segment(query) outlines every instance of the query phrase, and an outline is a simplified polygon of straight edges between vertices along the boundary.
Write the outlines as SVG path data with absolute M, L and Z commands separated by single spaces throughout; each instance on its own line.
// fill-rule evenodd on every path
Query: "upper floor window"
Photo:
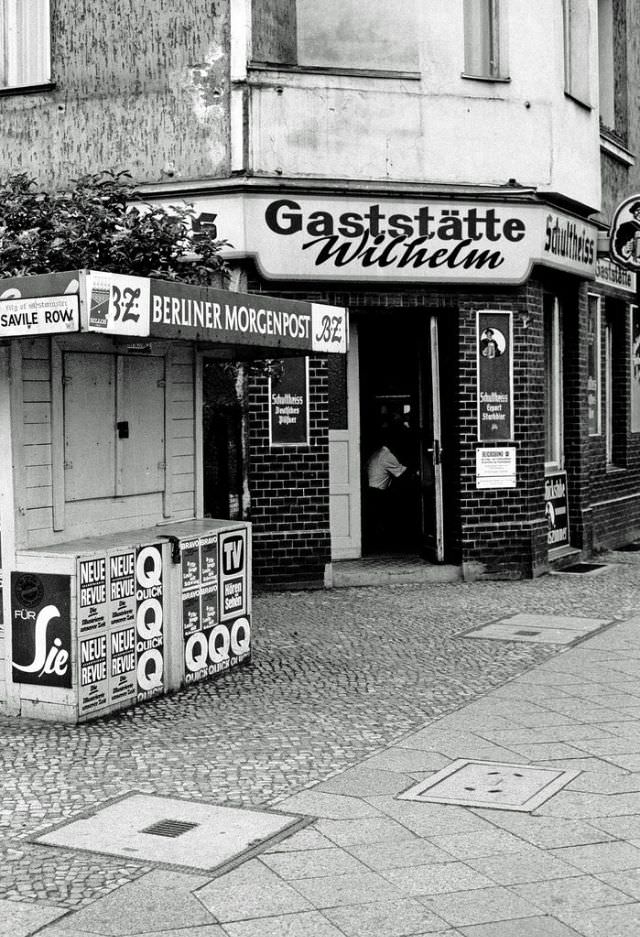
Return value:
M 252 0 L 252 60 L 258 63 L 296 65 L 302 68 L 324 68 L 392 72 L 416 72 L 419 67 L 419 0 L 321 0 Z
M 50 81 L 50 21 L 49 0 L 0 0 L 0 88 L 18 88 L 46 83 Z
M 586 0 L 563 0 L 564 32 L 565 92 L 573 98 L 586 106 L 591 106 L 590 67 L 591 20 L 590 13 L 590 3 Z
M 614 142 L 627 146 L 628 120 L 627 47 L 627 21 L 626 0 L 598 0 L 598 54 L 599 76 L 599 105 L 601 129 L 614 138 Z
M 501 0 L 464 0 L 464 9 L 465 77 L 474 77 L 494 80 L 508 78 L 506 48 L 506 32 L 504 28 L 505 13 Z

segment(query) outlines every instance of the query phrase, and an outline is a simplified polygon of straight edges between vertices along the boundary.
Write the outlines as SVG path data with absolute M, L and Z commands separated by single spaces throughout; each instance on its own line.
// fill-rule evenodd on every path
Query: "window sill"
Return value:
M 511 82 L 511 78 L 508 76 L 493 76 L 475 75 L 463 72 L 461 74 L 461 78 L 468 80 L 489 83 L 501 83 L 506 84 Z
M 589 112 L 593 110 L 592 104 L 577 97 L 570 92 L 565 89 L 564 94 L 566 98 L 570 100 L 581 108 Z
M 605 467 L 605 475 L 618 475 L 627 472 L 627 467 L 612 463 L 608 463 Z
M 44 82 L 40 84 L 22 86 L 0 87 L 0 97 L 46 93 L 56 90 L 56 82 Z
M 284 72 L 293 74 L 330 75 L 353 77 L 375 78 L 419 81 L 421 77 L 421 72 L 378 69 L 351 68 L 343 67 L 294 65 L 283 63 L 265 63 L 252 61 L 248 64 L 247 70 L 251 72 Z
M 616 141 L 612 136 L 601 130 L 600 135 L 600 147 L 601 151 L 605 152 L 612 157 L 627 166 L 634 166 L 636 162 L 635 156 L 627 148 Z

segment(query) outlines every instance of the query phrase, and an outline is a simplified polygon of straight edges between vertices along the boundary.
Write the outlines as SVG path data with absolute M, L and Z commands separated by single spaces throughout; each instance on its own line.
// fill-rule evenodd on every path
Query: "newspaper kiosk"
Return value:
M 0 281 L 0 528 L 2 536 L 3 620 L 0 641 L 4 680 L 0 685 L 0 702 L 7 713 L 72 723 L 91 719 L 216 675 L 251 659 L 251 530 L 245 522 L 203 518 L 201 419 L 202 351 L 214 349 L 229 359 L 347 352 L 347 322 L 345 309 L 88 270 Z

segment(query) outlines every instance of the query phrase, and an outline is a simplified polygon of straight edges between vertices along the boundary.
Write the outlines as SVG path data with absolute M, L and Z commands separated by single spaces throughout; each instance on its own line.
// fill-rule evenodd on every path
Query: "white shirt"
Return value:
M 372 454 L 367 463 L 367 474 L 369 487 L 381 490 L 386 490 L 390 485 L 393 477 L 400 477 L 406 470 L 406 466 L 402 465 L 389 449 L 385 446 L 382 446 Z

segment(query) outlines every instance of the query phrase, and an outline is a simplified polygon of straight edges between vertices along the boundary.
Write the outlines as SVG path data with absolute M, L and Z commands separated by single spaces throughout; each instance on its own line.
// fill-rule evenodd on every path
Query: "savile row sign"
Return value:
M 520 283 L 526 280 L 534 264 L 542 264 L 592 279 L 595 274 L 597 231 L 594 225 L 541 204 L 505 202 L 501 203 L 432 200 L 426 201 L 288 194 L 274 196 L 254 192 L 196 198 L 192 201 L 197 212 L 210 219 L 214 217 L 217 235 L 232 244 L 226 255 L 234 258 L 253 256 L 263 276 L 280 280 L 394 280 L 415 282 Z

